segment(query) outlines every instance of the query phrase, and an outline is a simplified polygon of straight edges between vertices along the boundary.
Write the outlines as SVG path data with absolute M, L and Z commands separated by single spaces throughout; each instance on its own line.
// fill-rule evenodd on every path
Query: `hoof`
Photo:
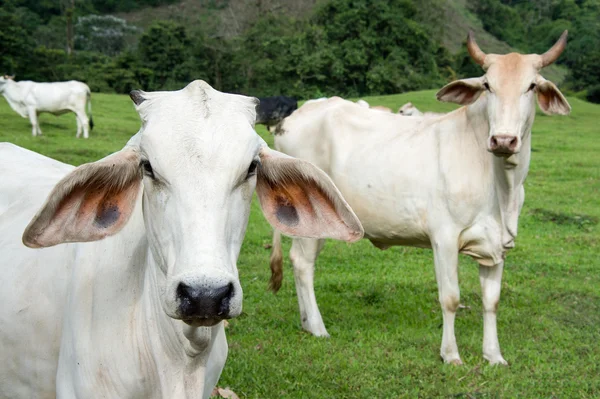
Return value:
M 442 361 L 446 364 L 450 364 L 456 366 L 460 366 L 464 364 L 460 358 L 461 357 L 452 357 L 444 358 L 442 355 Z
M 492 357 L 484 356 L 484 357 L 489 363 L 491 365 L 496 365 L 507 366 L 509 365 L 507 361 L 500 355 Z

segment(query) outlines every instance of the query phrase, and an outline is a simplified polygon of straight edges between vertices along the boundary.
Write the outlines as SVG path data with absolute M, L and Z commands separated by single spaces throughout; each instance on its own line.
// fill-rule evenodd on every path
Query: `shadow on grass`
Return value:
M 560 225 L 573 225 L 581 229 L 598 224 L 598 218 L 593 216 L 581 214 L 571 214 L 560 212 L 555 212 L 545 209 L 537 208 L 530 211 L 531 215 L 539 221 L 546 222 L 551 222 Z

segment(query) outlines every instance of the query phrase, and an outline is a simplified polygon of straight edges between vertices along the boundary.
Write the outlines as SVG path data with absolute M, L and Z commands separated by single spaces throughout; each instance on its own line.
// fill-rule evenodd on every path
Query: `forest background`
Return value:
M 506 52 L 539 53 L 548 49 L 565 29 L 569 29 L 569 45 L 556 65 L 544 71 L 545 76 L 561 86 L 562 92 L 600 103 L 600 0 L 247 0 L 0 0 L 0 74 L 16 74 L 17 80 L 56 81 L 74 79 L 86 82 L 94 92 L 126 93 L 135 88 L 150 90 L 179 89 L 193 79 L 204 79 L 220 90 L 258 96 L 285 94 L 304 99 L 335 95 L 350 97 L 398 93 L 439 87 L 455 78 L 479 76 L 483 73 L 469 58 L 464 47 L 467 30 L 474 30 L 480 46 L 487 52 Z

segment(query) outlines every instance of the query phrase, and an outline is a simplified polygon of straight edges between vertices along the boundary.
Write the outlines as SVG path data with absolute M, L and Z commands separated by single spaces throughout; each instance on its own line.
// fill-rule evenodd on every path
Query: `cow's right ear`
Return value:
M 127 222 L 134 208 L 141 184 L 140 157 L 137 151 L 130 147 L 126 148 L 99 161 L 81 165 L 61 180 L 52 190 L 45 203 L 26 228 L 22 240 L 25 245 L 32 248 L 46 247 L 68 242 L 81 242 L 98 240 L 117 233 Z
M 287 235 L 314 238 L 332 238 L 352 242 L 359 240 L 363 236 L 364 232 L 360 222 L 331 180 L 325 173 L 307 161 L 300 160 L 272 150 L 264 146 L 260 153 L 261 162 L 258 169 L 257 186 L 256 190 L 265 217 L 273 227 Z
M 438 91 L 436 97 L 439 101 L 456 103 L 462 105 L 469 105 L 476 101 L 480 94 L 484 91 L 483 78 L 473 78 L 457 80 L 448 84 Z

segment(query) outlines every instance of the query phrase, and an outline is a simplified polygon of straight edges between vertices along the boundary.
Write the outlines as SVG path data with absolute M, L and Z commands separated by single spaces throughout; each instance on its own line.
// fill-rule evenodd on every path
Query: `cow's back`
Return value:
M 86 84 L 78 81 L 68 81 L 64 82 L 56 82 L 48 83 L 28 82 L 30 89 L 26 90 L 27 94 L 26 101 L 29 105 L 35 107 L 38 112 L 42 112 L 59 113 L 69 111 L 85 110 L 85 106 L 88 94 L 90 91 Z
M 473 140 L 457 139 L 461 128 L 456 127 L 457 112 L 434 118 L 410 117 L 363 108 L 351 102 L 334 97 L 326 101 L 308 104 L 300 108 L 285 120 L 275 140 L 275 148 L 289 155 L 310 161 L 322 169 L 329 175 L 361 221 L 366 237 L 382 246 L 397 245 L 430 246 L 431 231 L 437 229 L 436 221 L 451 218 L 459 224 L 470 225 L 477 216 L 488 197 L 487 186 L 482 189 L 490 180 L 489 171 L 479 160 L 464 156 L 464 148 L 475 146 Z M 471 171 L 468 179 L 464 178 L 466 171 Z
M 67 292 L 67 283 L 70 277 L 70 265 L 64 260 L 72 258 L 73 245 L 64 245 L 43 249 L 29 249 L 22 244 L 21 237 L 26 226 L 45 200 L 52 187 L 73 167 L 7 143 L 0 143 L 0 241 L 0 270 L 2 274 L 2 289 L 0 295 L 0 349 L 3 359 L 0 365 L 0 398 L 55 398 L 55 379 L 62 324 L 62 310 L 65 304 Z

